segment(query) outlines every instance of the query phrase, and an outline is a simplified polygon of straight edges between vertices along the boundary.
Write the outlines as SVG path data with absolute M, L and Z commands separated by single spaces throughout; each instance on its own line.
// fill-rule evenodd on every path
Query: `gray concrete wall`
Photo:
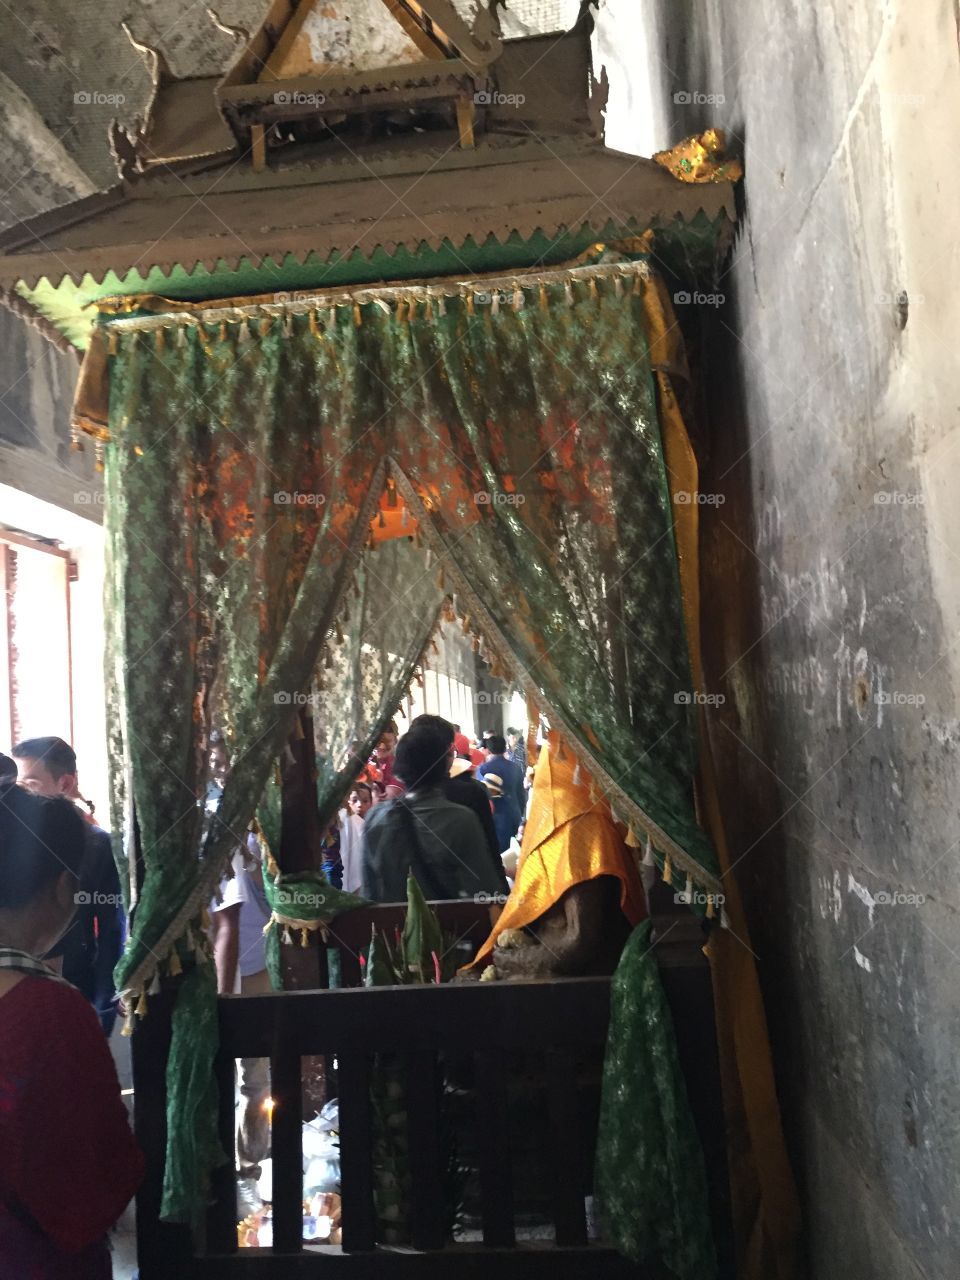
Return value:
M 710 398 L 699 423 L 703 492 L 719 495 L 723 505 L 704 506 L 704 632 L 709 686 L 727 698 L 712 723 L 738 874 L 747 896 L 768 1007 L 791 1146 L 805 1202 L 810 1273 L 814 1280 L 946 1280 L 958 1273 L 957 1221 L 960 1216 L 960 932 L 958 928 L 960 563 L 957 214 L 960 198 L 953 140 L 960 111 L 957 11 L 945 0 L 607 0 L 596 41 L 611 80 L 609 142 L 647 155 L 710 123 L 725 126 L 746 160 L 743 217 L 733 258 L 718 287 L 727 296 L 724 306 L 679 309 Z
M 69 426 L 71 405 L 79 365 L 74 357 L 59 352 L 39 332 L 5 309 L 0 307 L 0 482 L 88 518 L 101 519 L 102 483 L 94 468 L 93 446 L 88 441 L 82 454 L 70 452 Z M 0 523 L 13 520 L 0 499 Z

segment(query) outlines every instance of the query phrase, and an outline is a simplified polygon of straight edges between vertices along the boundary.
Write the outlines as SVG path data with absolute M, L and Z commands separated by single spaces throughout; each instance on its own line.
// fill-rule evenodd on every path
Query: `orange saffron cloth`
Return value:
M 515 884 L 500 916 L 473 963 L 482 965 L 490 956 L 499 935 L 506 929 L 521 929 L 535 921 L 571 887 L 603 875 L 615 876 L 621 882 L 621 909 L 632 927 L 647 916 L 646 900 L 636 863 L 613 821 L 607 801 L 601 796 L 591 801 L 588 779 L 575 776 L 576 762 L 560 749 L 558 737 L 552 733 L 550 743 L 542 748 L 535 772 L 529 818 L 525 827 Z

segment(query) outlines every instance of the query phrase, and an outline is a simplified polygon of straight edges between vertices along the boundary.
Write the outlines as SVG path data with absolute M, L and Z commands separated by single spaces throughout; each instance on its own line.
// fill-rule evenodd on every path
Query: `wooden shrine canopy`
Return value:
M 433 276 L 468 276 L 568 261 L 593 243 L 651 232 L 651 251 L 682 279 L 704 278 L 728 243 L 735 215 L 732 188 L 721 165 L 708 181 L 678 182 L 663 164 L 609 150 L 597 137 L 603 90 L 591 77 L 588 22 L 563 35 L 500 40 L 495 8 L 481 9 L 471 34 L 446 0 L 335 0 L 328 4 L 278 2 L 223 79 L 174 80 L 159 53 L 139 45 L 153 72 L 154 91 L 145 119 L 132 130 L 110 128 L 120 181 L 109 190 L 15 225 L 0 238 L 0 298 L 63 349 L 85 350 L 100 301 L 149 294 L 185 300 L 276 294 Z M 359 21 L 373 5 L 383 7 L 379 23 L 397 23 L 403 64 L 372 68 Z M 338 44 L 322 24 L 343 11 L 334 35 L 352 29 L 355 47 Z M 393 49 L 376 26 L 377 50 Z

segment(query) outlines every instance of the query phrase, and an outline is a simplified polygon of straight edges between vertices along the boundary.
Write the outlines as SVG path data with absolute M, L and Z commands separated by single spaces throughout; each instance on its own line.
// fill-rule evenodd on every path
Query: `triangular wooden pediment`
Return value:
M 292 15 L 259 76 L 261 82 L 350 71 L 367 71 L 392 66 L 432 60 L 446 56 L 442 44 L 413 20 L 408 10 L 394 0 L 304 0 Z

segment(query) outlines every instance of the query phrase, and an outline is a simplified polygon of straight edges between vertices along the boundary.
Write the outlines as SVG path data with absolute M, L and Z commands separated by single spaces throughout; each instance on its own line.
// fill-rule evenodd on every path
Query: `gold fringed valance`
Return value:
M 83 434 L 102 441 L 109 437 L 109 360 L 119 336 L 129 333 L 185 332 L 189 327 L 205 331 L 207 326 L 238 326 L 238 336 L 249 341 L 255 334 L 250 322 L 269 325 L 279 319 L 287 334 L 292 316 L 307 315 L 318 338 L 332 323 L 338 309 L 348 307 L 356 323 L 363 323 L 363 308 L 372 306 L 405 319 L 435 320 L 447 315 L 447 301 L 460 300 L 473 314 L 480 305 L 492 315 L 548 304 L 547 290 L 550 285 L 564 285 L 563 306 L 578 300 L 574 287 L 583 286 L 589 296 L 596 296 L 599 283 L 606 283 L 619 294 L 651 277 L 646 261 L 622 259 L 620 252 L 644 252 L 648 243 L 642 238 L 619 245 L 595 245 L 566 267 L 547 269 L 531 268 L 469 279 L 446 278 L 390 285 L 283 293 L 191 303 L 152 295 L 106 299 L 97 305 L 101 318 L 84 358 L 73 405 L 71 429 L 75 443 Z M 611 252 L 617 255 L 613 261 L 590 261 Z

